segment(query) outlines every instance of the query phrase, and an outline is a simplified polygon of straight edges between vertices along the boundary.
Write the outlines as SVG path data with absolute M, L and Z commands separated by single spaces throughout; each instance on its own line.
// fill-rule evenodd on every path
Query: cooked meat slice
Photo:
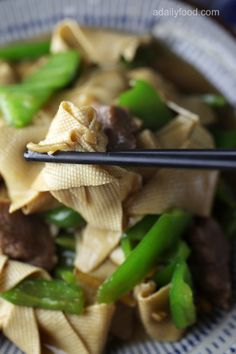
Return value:
M 51 270 L 55 264 L 55 260 L 56 262 L 54 243 L 49 231 L 49 227 L 36 215 L 25 216 L 21 211 L 17 211 L 11 214 L 9 212 L 9 202 L 6 200 L 0 200 L 0 248 L 3 253 L 13 259 L 29 263 L 47 270 Z
M 98 114 L 98 121 L 102 124 L 104 131 L 108 138 L 108 144 L 107 149 L 109 150 L 130 149 L 134 149 L 136 146 L 136 141 L 134 133 L 138 129 L 134 119 L 131 116 L 126 109 L 120 107 L 114 106 L 96 105 L 95 107 Z
M 135 313 L 135 309 L 124 304 L 118 302 L 116 305 L 116 309 L 114 314 L 112 320 L 110 331 L 114 336 L 122 340 L 128 340 L 132 338 L 136 325 L 135 320 L 136 322 Z
M 190 259 L 190 266 L 198 289 L 212 304 L 221 308 L 226 309 L 229 307 L 232 293 L 230 271 L 230 247 L 229 242 L 218 224 L 214 219 L 208 218 L 197 218 L 187 234 L 187 240 L 192 250 L 192 253 Z

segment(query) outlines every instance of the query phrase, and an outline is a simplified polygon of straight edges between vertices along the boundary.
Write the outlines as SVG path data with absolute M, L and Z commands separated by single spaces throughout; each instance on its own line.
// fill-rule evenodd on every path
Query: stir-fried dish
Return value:
M 84 165 L 41 163 L 29 163 L 24 160 L 23 153 L 26 147 L 31 151 L 52 154 L 62 151 L 100 152 L 127 149 L 211 148 L 236 146 L 236 133 L 233 110 L 222 96 L 203 79 L 194 80 L 196 73 L 191 77 L 191 69 L 183 70 L 177 59 L 173 59 L 174 70 L 168 63 L 165 52 L 149 35 L 141 36 L 81 27 L 73 21 L 67 21 L 58 25 L 53 32 L 50 40 L 38 40 L 10 45 L 0 49 L 0 176 L 0 327 L 3 333 L 23 351 L 28 354 L 51 353 L 55 347 L 68 354 L 102 353 L 104 346 L 116 339 L 124 341 L 131 340 L 139 332 L 159 341 L 174 341 L 180 339 L 188 328 L 196 323 L 200 315 L 213 311 L 215 307 L 228 310 L 232 301 L 231 275 L 230 270 L 232 238 L 236 232 L 235 176 L 211 170 L 195 170 Z

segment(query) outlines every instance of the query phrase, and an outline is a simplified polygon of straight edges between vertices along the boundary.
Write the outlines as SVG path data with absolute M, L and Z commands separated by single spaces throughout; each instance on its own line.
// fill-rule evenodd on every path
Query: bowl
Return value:
M 166 54 L 160 61 L 161 66 L 171 78 L 187 89 L 187 85 L 191 84 L 193 89 L 207 91 L 211 86 L 223 94 L 232 105 L 236 106 L 236 42 L 231 34 L 209 17 L 194 14 L 192 7 L 179 1 L 169 0 L 134 0 L 86 0 L 82 1 L 70 0 L 6 0 L 0 2 L 0 45 L 13 41 L 33 37 L 50 31 L 55 24 L 66 18 L 72 18 L 84 25 L 110 28 L 137 33 L 152 33 L 160 42 L 160 46 L 164 45 Z M 197 326 L 193 327 L 180 342 L 172 343 L 159 343 L 152 340 L 138 339 L 135 342 L 110 346 L 106 351 L 106 354 L 123 354 L 127 353 L 138 354 L 228 354 L 236 352 L 236 304 L 229 313 L 217 310 L 209 316 L 201 319 Z M 4 337 L 0 335 L 0 354 L 18 354 L 23 353 L 16 348 Z M 182 67 L 188 68 L 189 75 L 188 80 L 184 80 L 181 76 Z M 169 58 L 175 58 L 175 66 L 171 59 L 169 64 Z M 236 271 L 234 276 L 236 285 Z

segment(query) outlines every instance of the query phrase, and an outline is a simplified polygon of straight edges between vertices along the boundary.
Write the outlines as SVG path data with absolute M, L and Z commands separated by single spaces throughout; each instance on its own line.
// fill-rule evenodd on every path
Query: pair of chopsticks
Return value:
M 185 149 L 174 149 L 160 150 L 129 150 L 105 152 L 77 152 L 73 151 L 59 152 L 51 155 L 44 153 L 39 153 L 28 151 L 24 152 L 24 157 L 27 161 L 31 161 L 53 163 L 78 164 L 111 165 L 126 166 L 160 167 L 174 168 L 199 169 L 215 169 L 219 170 L 230 169 L 236 169 L 236 150 L 228 149 L 201 149 L 197 150 Z

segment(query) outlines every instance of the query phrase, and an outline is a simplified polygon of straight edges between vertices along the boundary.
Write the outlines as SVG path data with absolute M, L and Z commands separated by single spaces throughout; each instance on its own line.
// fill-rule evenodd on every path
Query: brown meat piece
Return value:
M 102 124 L 104 132 L 108 138 L 108 143 L 107 150 L 136 149 L 136 139 L 134 134 L 137 129 L 137 125 L 130 115 L 126 109 L 120 107 L 114 106 L 97 105 L 95 108 L 98 114 L 98 121 Z
M 36 215 L 25 216 L 21 211 L 17 211 L 11 214 L 9 212 L 9 202 L 6 200 L 0 200 L 0 248 L 4 254 L 13 259 L 29 263 L 36 266 L 41 267 L 47 270 L 51 270 L 54 266 L 56 261 L 54 243 L 49 231 L 49 227 Z
M 190 259 L 190 266 L 196 285 L 199 290 L 212 304 L 221 308 L 226 309 L 229 307 L 232 293 L 230 271 L 230 247 L 228 239 L 225 236 L 218 223 L 214 219 L 208 218 L 197 218 L 187 234 L 187 240 L 192 250 L 192 253 Z
M 119 302 L 118 302 L 116 306 L 116 308 L 112 321 L 110 331 L 114 336 L 122 340 L 128 340 L 132 338 L 136 324 L 137 319 L 135 317 L 135 312 L 134 308 L 128 306 Z

